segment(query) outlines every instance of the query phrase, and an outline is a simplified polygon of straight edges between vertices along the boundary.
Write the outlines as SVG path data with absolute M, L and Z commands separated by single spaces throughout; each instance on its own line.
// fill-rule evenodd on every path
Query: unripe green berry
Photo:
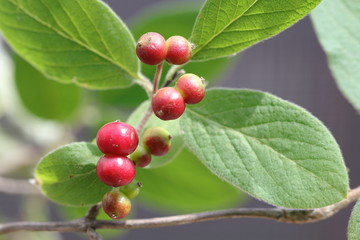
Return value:
M 143 139 L 142 141 L 144 146 L 148 149 L 151 154 L 157 156 L 161 156 L 165 154 L 170 150 L 171 142 L 171 138 L 172 138 L 169 132 L 165 129 L 161 127 L 151 127 L 146 130 L 143 135 Z
M 142 186 L 140 182 L 134 181 L 129 184 L 125 186 L 120 187 L 120 191 L 124 193 L 127 197 L 131 199 L 137 197 L 140 191 L 141 186 Z

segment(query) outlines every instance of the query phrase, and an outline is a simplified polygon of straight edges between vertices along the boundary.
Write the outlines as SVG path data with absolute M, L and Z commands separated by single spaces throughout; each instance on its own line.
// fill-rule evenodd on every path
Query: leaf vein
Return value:
M 14 5 L 19 7 L 22 11 L 30 17 L 37 21 L 40 24 L 52 30 L 64 38 L 65 38 L 84 47 L 90 51 L 100 56 L 106 60 L 119 67 L 125 70 L 131 76 L 137 79 L 139 77 L 135 74 L 134 74 L 121 64 L 118 62 L 116 62 L 112 59 L 108 57 L 102 53 L 83 43 L 82 42 L 75 39 L 71 38 L 64 33 L 51 26 L 44 22 L 42 20 L 35 16 L 30 12 L 26 10 L 26 8 L 19 3 L 18 4 L 14 3 L 14 0 L 9 0 L 7 1 L 11 1 Z

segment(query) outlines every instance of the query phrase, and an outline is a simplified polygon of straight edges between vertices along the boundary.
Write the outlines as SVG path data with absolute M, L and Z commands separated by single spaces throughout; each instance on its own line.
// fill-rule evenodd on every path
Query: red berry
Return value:
M 136 53 L 139 59 L 144 63 L 150 65 L 157 65 L 161 63 L 166 57 L 166 44 L 165 40 L 161 34 L 153 32 L 148 32 L 141 36 L 138 41 L 136 47 Z
M 123 193 L 117 190 L 113 190 L 105 194 L 102 200 L 102 206 L 104 211 L 110 218 L 115 219 L 120 219 L 125 217 L 130 213 L 131 209 L 131 202 L 127 196 Z
M 170 150 L 171 142 L 171 136 L 169 132 L 165 129 L 160 127 L 151 127 L 144 132 L 143 138 L 143 142 L 144 146 L 148 149 L 150 153 L 156 156 L 161 156 L 165 154 Z
M 178 79 L 175 87 L 177 91 L 179 91 L 183 98 L 186 104 L 194 104 L 198 103 L 204 98 L 205 94 L 205 83 L 203 78 L 201 78 L 194 74 L 185 74 Z
M 138 144 L 138 136 L 136 130 L 130 125 L 126 123 L 121 122 L 113 122 L 106 124 L 102 127 L 100 129 L 97 134 L 96 139 L 98 147 L 103 154 L 114 154 L 124 156 L 131 154 L 136 148 Z
M 98 162 L 96 167 L 96 171 L 97 175 L 101 182 L 107 185 L 115 187 L 123 186 L 128 184 L 134 179 L 136 172 L 134 163 L 128 158 L 124 156 L 112 155 L 105 155 L 100 158 Z
M 183 98 L 179 92 L 174 88 L 170 87 L 166 87 L 158 90 L 152 99 L 152 108 L 154 112 L 157 117 L 163 120 L 173 120 L 179 118 L 183 113 L 185 109 L 185 103 Z
M 134 162 L 137 167 L 145 167 L 150 164 L 151 160 L 151 155 L 142 145 L 138 145 L 137 149 L 129 156 L 132 161 Z
M 192 46 L 191 44 L 188 40 L 181 36 L 173 36 L 166 40 L 166 48 L 167 52 L 166 59 L 170 64 L 180 65 L 185 63 L 188 62 L 191 57 Z

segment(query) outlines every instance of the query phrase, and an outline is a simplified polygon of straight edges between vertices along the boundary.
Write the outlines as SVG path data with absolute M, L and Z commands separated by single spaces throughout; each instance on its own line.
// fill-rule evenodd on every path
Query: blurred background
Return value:
M 49 81 L 20 58 L 0 49 L 0 175 L 18 179 L 32 178 L 34 166 L 42 156 L 55 147 L 74 141 L 91 141 L 102 124 L 119 118 L 123 120 L 146 98 L 145 94 L 137 85 L 125 90 L 93 91 Z M 186 65 L 185 70 L 205 77 L 211 86 L 219 86 L 237 88 L 249 88 L 268 92 L 304 107 L 323 122 L 330 130 L 341 147 L 346 164 L 349 169 L 351 188 L 360 185 L 360 174 L 356 173 L 360 167 L 360 117 L 339 91 L 327 65 L 326 57 L 315 35 L 310 19 L 306 17 L 289 29 L 275 37 L 258 44 L 232 58 Z M 169 164 L 150 172 L 140 171 L 137 178 L 150 186 L 141 190 L 140 197 L 134 203 L 133 218 L 144 218 L 234 207 L 271 207 L 246 195 L 213 177 L 190 153 L 185 152 Z M 203 239 L 212 240 L 222 238 L 227 240 L 238 239 L 254 240 L 273 239 L 346 240 L 346 232 L 351 206 L 328 220 L 304 225 L 293 225 L 258 219 L 237 219 L 216 221 L 164 228 L 126 231 L 101 231 L 105 239 L 137 239 L 178 240 L 182 239 L 193 240 Z M 160 32 L 166 38 L 174 34 L 189 37 L 194 20 L 201 5 L 201 1 L 167 0 L 143 0 L 121 1 L 110 0 L 106 1 L 130 28 L 136 39 L 145 32 L 154 31 Z M 0 222 L 27 220 L 39 221 L 54 220 L 68 220 L 83 216 L 85 209 L 66 208 L 50 202 L 44 197 L 33 194 L 23 196 L 5 193 L 0 193 Z M 17 233 L 1 236 L 0 239 L 64 239 L 69 240 L 84 239 L 85 235 L 66 233 Z M 181 181 L 188 178 L 188 189 L 177 188 L 177 182 L 169 181 L 175 177 Z M 144 73 L 150 77 L 154 72 L 154 67 L 143 66 Z M 190 164 L 192 171 L 180 171 Z M 4 188 L 5 181 L 0 181 L 0 190 Z

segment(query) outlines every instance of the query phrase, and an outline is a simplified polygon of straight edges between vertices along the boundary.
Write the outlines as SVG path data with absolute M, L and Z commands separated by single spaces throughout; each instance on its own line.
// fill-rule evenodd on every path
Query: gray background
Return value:
M 360 185 L 360 174 L 355 173 L 359 170 L 360 162 L 360 120 L 359 116 L 338 90 L 334 80 L 327 66 L 326 57 L 317 40 L 309 18 L 305 18 L 291 28 L 271 39 L 257 45 L 245 51 L 241 60 L 224 78 L 221 86 L 241 88 L 249 88 L 266 91 L 304 107 L 321 120 L 331 131 L 340 145 L 347 165 L 350 170 L 351 188 Z M 251 240 L 280 239 L 286 239 L 298 240 L 302 239 L 315 240 L 326 240 L 330 239 L 341 240 L 346 240 L 346 228 L 351 209 L 350 207 L 331 218 L 318 223 L 299 225 L 284 224 L 266 220 L 248 219 L 224 220 L 180 226 L 155 229 L 134 230 L 127 233 L 122 239 L 135 239 L 178 240 L 182 239 L 193 240 L 197 239 L 216 240 L 220 238 L 228 240 L 237 239 Z M 141 11 L 155 3 L 166 2 L 170 1 L 148 0 L 117 1 L 111 0 L 108 4 L 127 22 Z M 4 210 L 9 202 L 16 203 L 17 197 L 8 196 L 1 194 Z M 251 199 L 244 207 L 268 207 L 267 204 Z M 138 218 L 158 216 L 160 214 L 139 209 Z M 64 234 L 64 239 L 78 239 L 78 235 L 70 234 Z M 15 213 L 9 209 L 9 214 Z

